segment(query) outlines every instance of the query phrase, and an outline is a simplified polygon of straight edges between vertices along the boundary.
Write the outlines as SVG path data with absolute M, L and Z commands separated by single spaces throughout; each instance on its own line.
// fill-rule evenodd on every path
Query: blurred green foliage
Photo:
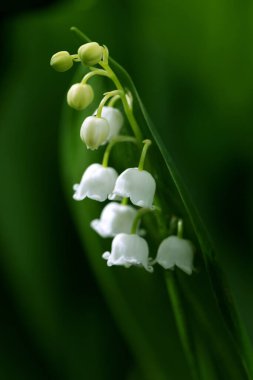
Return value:
M 252 33 L 253 2 L 199 1 L 116 1 L 77 0 L 61 2 L 39 10 L 26 9 L 23 13 L 8 16 L 3 23 L 4 51 L 2 58 L 0 117 L 0 169 L 2 182 L 0 201 L 1 287 L 2 303 L 1 311 L 0 378 L 5 379 L 129 379 L 142 378 L 140 364 L 132 354 L 133 348 L 125 341 L 97 285 L 83 251 L 63 193 L 60 173 L 59 144 L 62 105 L 74 71 L 63 74 L 54 73 L 48 65 L 52 54 L 60 50 L 75 52 L 79 43 L 69 31 L 70 26 L 77 25 L 93 39 L 108 46 L 112 55 L 129 71 L 152 119 L 171 154 L 210 232 L 219 255 L 218 260 L 226 273 L 242 316 L 252 337 L 252 269 L 253 155 L 252 111 L 253 97 Z M 206 342 L 200 342 L 201 351 L 204 357 Z M 173 332 L 176 347 L 180 348 Z

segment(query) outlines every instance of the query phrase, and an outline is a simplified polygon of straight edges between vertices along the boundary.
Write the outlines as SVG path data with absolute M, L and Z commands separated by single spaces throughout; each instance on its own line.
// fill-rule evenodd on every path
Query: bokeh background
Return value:
M 5 380 L 18 379 L 129 379 L 142 378 L 136 361 L 111 312 L 94 277 L 75 229 L 63 188 L 60 167 L 59 142 L 62 112 L 65 94 L 74 75 L 73 71 L 62 74 L 54 72 L 49 65 L 50 56 L 60 50 L 76 51 L 80 43 L 68 29 L 73 25 L 79 27 L 92 39 L 108 46 L 112 56 L 124 66 L 131 75 L 150 116 L 170 151 L 177 167 L 197 206 L 219 254 L 218 259 L 226 274 L 242 318 L 248 329 L 249 336 L 253 336 L 252 317 L 253 312 L 252 289 L 253 151 L 253 1 L 204 0 L 178 1 L 158 0 L 118 1 L 114 0 L 32 1 L 25 0 L 21 3 L 11 2 L 1 6 L 0 149 L 1 186 L 0 191 L 0 292 L 1 297 L 0 332 L 0 378 Z

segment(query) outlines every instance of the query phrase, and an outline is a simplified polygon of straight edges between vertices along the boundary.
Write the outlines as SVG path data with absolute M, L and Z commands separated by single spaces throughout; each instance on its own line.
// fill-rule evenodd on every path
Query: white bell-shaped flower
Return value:
M 137 213 L 137 210 L 130 206 L 126 205 L 122 205 L 115 202 L 111 202 L 105 206 L 101 214 L 100 219 L 96 219 L 91 222 L 91 226 L 100 236 L 105 238 L 108 237 L 113 237 L 120 233 L 126 233 L 130 234 L 133 223 Z
M 85 171 L 79 184 L 74 184 L 73 188 L 75 192 L 73 196 L 74 199 L 80 201 L 87 197 L 91 199 L 96 200 L 101 202 L 106 200 L 108 196 L 111 192 L 113 188 L 117 178 L 117 172 L 112 168 L 108 167 L 104 167 L 100 164 L 96 163 L 89 166 Z
M 188 240 L 183 239 L 176 236 L 170 236 L 162 241 L 158 249 L 157 257 L 154 262 L 159 264 L 166 269 L 172 269 L 176 266 L 189 275 L 191 275 L 193 270 L 193 266 L 194 248 L 193 244 Z
M 109 199 L 113 200 L 117 200 L 121 199 L 125 197 L 130 198 L 131 202 L 135 205 L 140 207 L 149 208 L 154 208 L 152 207 L 156 187 L 156 183 L 154 179 L 150 173 L 144 170 L 140 170 L 137 168 L 129 168 L 119 175 L 115 184 L 112 194 L 109 195 Z
M 120 233 L 113 239 L 111 252 L 106 252 L 101 256 L 107 261 L 107 265 L 110 266 L 116 265 L 117 266 L 124 266 L 128 268 L 133 265 L 136 266 L 143 266 L 148 272 L 153 272 L 153 268 L 150 264 L 149 254 L 149 250 L 147 242 L 141 237 L 135 234 L 130 234 Z
M 107 141 L 109 135 L 110 127 L 106 119 L 101 117 L 101 118 L 94 116 L 90 116 L 86 118 L 82 124 L 80 131 L 80 135 L 81 139 L 86 145 L 88 149 L 95 150 L 97 149 Z
M 102 118 L 106 119 L 108 123 L 110 128 L 109 133 L 109 137 L 108 135 L 107 141 L 109 141 L 114 137 L 118 135 L 121 128 L 122 128 L 124 120 L 123 117 L 122 113 L 116 108 L 108 106 L 104 106 L 102 110 L 102 115 L 101 113 Z

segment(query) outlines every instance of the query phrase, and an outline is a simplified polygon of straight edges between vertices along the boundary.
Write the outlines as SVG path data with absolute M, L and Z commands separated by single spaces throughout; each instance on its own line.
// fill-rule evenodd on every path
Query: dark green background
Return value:
M 252 297 L 253 137 L 252 129 L 253 113 L 253 1 L 161 1 L 76 0 L 47 4 L 39 2 L 10 3 L 2 8 L 1 48 L 0 157 L 1 188 L 0 193 L 0 237 L 1 257 L 0 282 L 1 286 L 0 379 L 138 379 L 138 367 L 112 316 L 93 277 L 75 229 L 64 193 L 60 172 L 59 143 L 62 106 L 74 71 L 63 74 L 55 73 L 49 66 L 50 55 L 60 50 L 76 51 L 79 41 L 68 30 L 73 24 L 81 28 L 90 38 L 108 46 L 112 55 L 128 70 L 151 117 L 171 153 L 219 252 L 218 259 L 227 275 L 241 314 L 252 337 Z

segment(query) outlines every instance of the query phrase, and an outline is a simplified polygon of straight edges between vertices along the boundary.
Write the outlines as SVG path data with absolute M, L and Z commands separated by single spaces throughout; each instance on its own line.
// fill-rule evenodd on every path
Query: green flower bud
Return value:
M 73 60 L 69 52 L 65 51 L 60 51 L 53 55 L 50 61 L 50 65 L 57 71 L 60 72 L 64 72 L 70 69 L 73 65 Z
M 84 109 L 90 105 L 93 100 L 94 96 L 93 90 L 91 86 L 87 84 L 84 84 L 78 83 L 71 86 L 67 94 L 67 102 L 69 106 L 77 110 L 81 110 Z
M 83 45 L 78 49 L 78 55 L 84 65 L 90 66 L 94 66 L 95 65 L 100 61 L 101 61 L 103 53 L 103 47 L 98 44 L 99 43 L 94 42 L 90 42 Z
M 80 134 L 80 136 L 82 140 L 86 145 L 88 149 L 94 150 L 98 148 L 99 146 L 104 144 L 107 140 L 109 135 L 110 128 L 108 123 L 106 119 L 102 118 L 99 118 L 95 116 L 88 116 L 84 121 L 81 127 Z

